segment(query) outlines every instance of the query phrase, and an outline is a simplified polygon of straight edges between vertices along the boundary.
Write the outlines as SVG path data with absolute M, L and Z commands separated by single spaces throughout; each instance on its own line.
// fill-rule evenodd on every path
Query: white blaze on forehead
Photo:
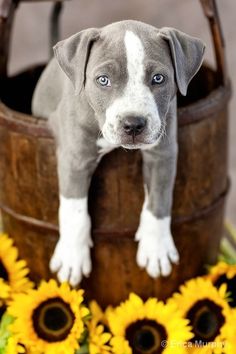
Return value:
M 138 85 L 143 84 L 144 76 L 144 62 L 143 64 L 144 58 L 144 49 L 141 40 L 134 33 L 130 31 L 126 31 L 124 42 L 125 42 L 127 61 L 127 66 L 129 78 L 128 85 Z
M 145 83 L 145 67 L 144 63 L 145 55 L 145 50 L 140 38 L 136 34 L 131 31 L 125 31 L 124 42 L 126 55 L 128 80 L 125 89 L 120 96 L 118 90 L 117 92 L 118 96 L 106 110 L 106 121 L 102 130 L 105 138 L 112 143 L 119 143 L 121 128 L 123 119 L 130 114 L 137 116 L 146 118 L 148 123 L 150 140 L 151 141 L 154 135 L 156 135 L 160 128 L 161 123 L 158 111 L 154 97 L 149 87 Z

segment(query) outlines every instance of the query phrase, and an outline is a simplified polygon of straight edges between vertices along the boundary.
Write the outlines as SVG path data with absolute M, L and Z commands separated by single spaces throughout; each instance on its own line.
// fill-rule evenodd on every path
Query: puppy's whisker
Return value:
M 97 138 L 98 138 L 98 139 L 103 137 L 103 133 L 102 130 L 99 130 Z
M 123 146 L 120 146 L 126 153 L 130 151 Z
M 166 130 L 166 122 L 162 122 L 160 131 L 161 131 L 160 137 L 160 141 L 162 139 L 167 139 L 169 143 L 169 138 L 167 133 Z

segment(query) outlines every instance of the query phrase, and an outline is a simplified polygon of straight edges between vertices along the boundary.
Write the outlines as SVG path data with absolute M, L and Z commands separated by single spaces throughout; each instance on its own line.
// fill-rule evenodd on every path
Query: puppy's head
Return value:
M 56 57 L 61 67 L 73 83 L 76 94 L 80 95 L 83 91 L 94 112 L 104 138 L 112 144 L 124 146 L 126 148 L 138 148 L 158 143 L 163 133 L 166 116 L 170 105 L 176 94 L 177 87 L 182 94 L 186 95 L 188 84 L 201 66 L 205 45 L 198 39 L 171 28 L 163 28 L 159 30 L 144 23 L 133 21 L 122 21 L 105 27 L 101 29 L 89 29 L 81 32 L 57 44 L 54 48 Z

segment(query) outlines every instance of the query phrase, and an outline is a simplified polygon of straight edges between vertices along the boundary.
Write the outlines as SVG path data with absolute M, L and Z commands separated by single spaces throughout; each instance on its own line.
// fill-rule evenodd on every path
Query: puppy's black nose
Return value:
M 142 117 L 137 117 L 129 116 L 131 117 L 127 117 L 124 122 L 123 127 L 124 130 L 127 135 L 131 135 L 135 136 L 141 134 L 144 129 L 146 125 L 146 119 Z

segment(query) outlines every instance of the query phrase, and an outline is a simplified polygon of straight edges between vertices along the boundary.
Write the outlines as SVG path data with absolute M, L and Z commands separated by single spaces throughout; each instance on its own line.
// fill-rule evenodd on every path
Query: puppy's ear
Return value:
M 80 92 L 84 85 L 85 81 L 85 76 L 87 64 L 93 42 L 95 42 L 99 37 L 99 29 L 91 28 L 80 32 L 64 40 L 57 43 L 54 47 L 54 54 L 60 66 L 65 73 L 72 82 L 74 86 L 76 95 Z
M 165 27 L 160 30 L 160 34 L 168 43 L 170 48 L 172 59 L 174 66 L 175 70 L 176 80 L 179 90 L 182 95 L 186 96 L 188 86 L 191 80 L 198 71 L 202 63 L 205 49 L 205 44 L 199 39 L 188 35 L 182 32 L 172 28 Z

